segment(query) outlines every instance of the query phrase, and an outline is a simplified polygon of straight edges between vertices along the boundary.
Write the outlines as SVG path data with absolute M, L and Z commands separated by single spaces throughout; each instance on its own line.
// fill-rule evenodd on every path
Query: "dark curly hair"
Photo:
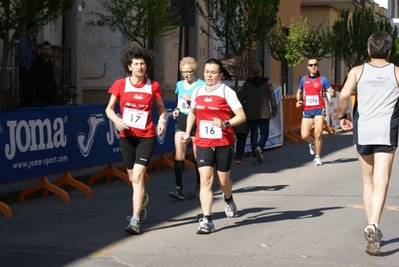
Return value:
M 152 50 L 147 50 L 147 49 L 134 46 L 126 46 L 122 51 L 120 60 L 124 69 L 129 75 L 129 76 L 133 73 L 129 70 L 128 66 L 131 65 L 133 59 L 144 59 L 145 62 L 147 67 L 147 72 L 153 65 L 153 61 L 154 63 L 155 56 Z

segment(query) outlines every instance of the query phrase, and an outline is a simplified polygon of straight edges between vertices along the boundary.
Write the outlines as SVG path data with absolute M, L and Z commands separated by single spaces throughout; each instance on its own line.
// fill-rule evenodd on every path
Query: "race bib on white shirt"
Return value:
M 319 105 L 319 96 L 317 95 L 309 95 L 311 96 L 306 96 L 306 106 L 315 106 Z
M 189 102 L 183 99 L 184 98 L 179 98 L 178 101 L 178 106 L 181 112 L 186 113 L 188 113 L 189 112 L 191 107 L 190 105 L 191 101 L 189 101 Z
M 131 108 L 124 108 L 123 119 L 123 120 L 126 124 L 128 126 L 139 129 L 144 130 L 146 127 L 148 116 L 148 112 Z
M 199 134 L 201 138 L 214 139 L 221 139 L 222 137 L 222 129 L 214 125 L 213 121 L 201 120 L 199 123 L 200 128 L 199 129 Z

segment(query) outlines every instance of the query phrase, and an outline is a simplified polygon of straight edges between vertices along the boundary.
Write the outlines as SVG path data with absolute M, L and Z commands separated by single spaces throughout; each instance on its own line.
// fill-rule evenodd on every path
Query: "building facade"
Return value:
M 60 18 L 42 28 L 37 39 L 39 44 L 45 40 L 49 40 L 54 45 L 71 47 L 71 84 L 77 87 L 78 99 L 77 104 L 100 103 L 106 104 L 109 98 L 108 90 L 113 81 L 125 75 L 119 59 L 121 50 L 129 43 L 119 31 L 110 29 L 94 12 L 106 13 L 99 0 L 75 0 L 71 9 L 65 12 L 64 17 Z M 154 66 L 154 79 L 160 83 L 165 99 L 175 99 L 174 91 L 176 82 L 181 79 L 178 69 L 178 64 L 181 57 L 189 55 L 197 59 L 198 63 L 198 77 L 203 79 L 203 65 L 210 58 L 221 58 L 223 49 L 222 44 L 203 33 L 203 28 L 210 32 L 211 30 L 202 17 L 196 15 L 193 25 L 185 26 L 183 35 L 177 28 L 168 36 L 162 38 L 155 43 L 156 62 Z M 284 25 L 289 25 L 292 18 L 298 23 L 301 17 L 308 17 L 309 27 L 323 23 L 331 26 L 338 18 L 340 13 L 344 8 L 352 11 L 357 7 L 367 6 L 374 9 L 377 15 L 383 17 L 387 17 L 387 10 L 380 7 L 371 0 L 280 0 L 278 15 Z M 252 59 L 263 62 L 264 75 L 270 78 L 277 88 L 281 82 L 281 63 L 273 59 L 264 44 L 257 44 Z M 341 84 L 348 70 L 344 65 L 332 59 L 322 59 L 320 63 L 320 71 L 334 84 Z M 306 60 L 298 66 L 289 68 L 289 83 L 292 87 L 287 89 L 288 95 L 296 92 L 300 77 L 307 72 Z M 390 18 L 398 17 L 398 0 L 389 0 L 390 10 L 388 14 Z

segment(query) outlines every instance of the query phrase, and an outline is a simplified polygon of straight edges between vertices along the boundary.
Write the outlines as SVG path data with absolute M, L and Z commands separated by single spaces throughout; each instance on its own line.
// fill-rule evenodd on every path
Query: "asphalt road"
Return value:
M 123 181 L 117 180 L 92 186 L 93 198 L 86 198 L 80 190 L 70 190 L 71 203 L 63 203 L 59 196 L 40 197 L 10 204 L 13 214 L 13 218 L 0 218 L 0 266 L 25 267 L 56 267 L 61 266 L 98 267 L 147 266 L 326 266 L 398 266 L 399 256 L 399 203 L 398 158 L 395 159 L 389 192 L 380 226 L 384 235 L 381 257 L 370 256 L 364 252 L 365 241 L 363 235 L 363 230 L 367 224 L 365 212 L 362 206 L 362 185 L 360 169 L 350 134 L 324 135 L 323 166 L 314 166 L 306 144 L 295 145 L 286 139 L 283 147 L 264 152 L 265 163 L 261 165 L 252 165 L 249 158 L 245 159 L 246 163 L 241 165 L 233 164 L 231 177 L 234 183 L 234 198 L 240 214 L 234 218 L 226 218 L 221 193 L 215 182 L 214 189 L 213 220 L 217 231 L 209 235 L 199 235 L 195 233 L 201 213 L 199 200 L 195 196 L 195 172 L 186 171 L 185 188 L 186 200 L 179 201 L 168 198 L 168 192 L 174 188 L 173 169 L 167 168 L 150 173 L 151 182 L 146 184 L 146 189 L 150 196 L 147 219 L 141 225 L 142 235 L 130 236 L 124 231 L 128 222 L 126 217 L 131 215 L 131 188 Z

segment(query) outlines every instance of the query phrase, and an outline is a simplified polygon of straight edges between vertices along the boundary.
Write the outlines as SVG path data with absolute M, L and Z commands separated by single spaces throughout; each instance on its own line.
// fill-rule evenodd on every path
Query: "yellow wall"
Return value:
M 284 25 L 288 27 L 291 23 L 291 19 L 294 18 L 297 23 L 300 19 L 300 10 L 301 8 L 299 0 L 280 0 L 280 5 L 278 15 Z M 271 59 L 270 66 L 270 78 L 273 84 L 281 84 L 281 62 Z M 293 75 L 294 77 L 293 79 L 294 87 L 297 82 L 295 77 L 299 76 L 299 71 L 298 67 L 293 67 Z
M 331 27 L 339 17 L 340 12 L 335 9 L 328 7 L 302 7 L 301 16 L 307 18 L 309 22 L 309 30 L 314 26 L 322 24 L 326 27 Z M 320 65 L 320 73 L 327 77 L 332 84 L 334 84 L 335 80 L 334 65 L 335 63 L 333 58 L 322 59 L 319 63 Z M 343 63 L 341 66 L 341 75 L 342 81 L 346 75 L 347 69 Z M 299 65 L 299 66 L 304 73 L 307 71 L 306 66 L 308 58 L 305 61 Z M 337 83 L 340 84 L 339 80 Z

